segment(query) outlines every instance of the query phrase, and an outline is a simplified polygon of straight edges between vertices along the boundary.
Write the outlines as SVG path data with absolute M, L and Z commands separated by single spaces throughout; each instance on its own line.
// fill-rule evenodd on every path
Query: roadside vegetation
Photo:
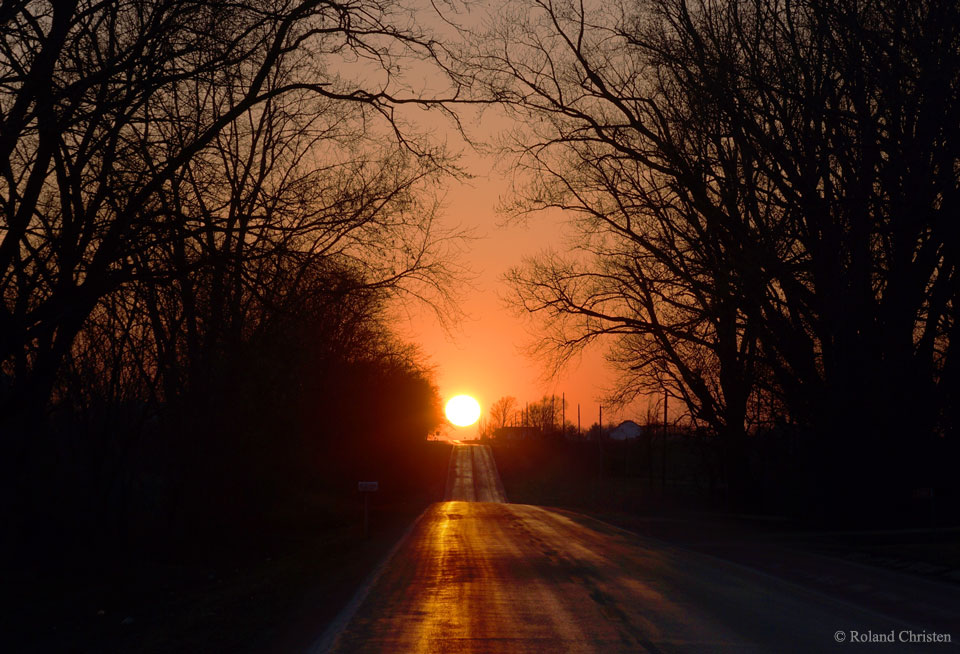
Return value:
M 571 250 L 543 252 L 516 266 L 508 275 L 517 312 L 532 319 L 536 352 L 557 371 L 589 346 L 603 347 L 620 377 L 607 402 L 621 406 L 670 397 L 671 419 L 685 422 L 690 433 L 711 435 L 710 451 L 729 497 L 747 506 L 768 492 L 760 481 L 771 473 L 810 517 L 829 522 L 910 520 L 913 496 L 933 494 L 956 521 L 960 490 L 953 464 L 960 452 L 959 402 L 960 250 L 955 222 L 960 192 L 957 163 L 960 152 L 960 8 L 945 0 L 851 2 L 844 0 L 661 0 L 613 2 L 520 0 L 501 13 L 489 31 L 474 35 L 461 57 L 461 72 L 477 97 L 504 105 L 522 124 L 501 141 L 501 152 L 516 177 L 505 211 L 516 221 L 537 214 L 572 223 Z M 789 457 L 769 469 L 754 456 L 772 443 L 792 442 Z
M 452 258 L 460 236 L 436 224 L 440 182 L 459 173 L 453 156 L 394 115 L 399 103 L 436 107 L 437 95 L 410 95 L 392 73 L 397 64 L 435 66 L 437 54 L 429 37 L 392 4 L 183 0 L 138 2 L 77 0 L 52 3 L 29 0 L 5 4 L 0 16 L 0 495 L 4 612 L 1 631 L 64 649 L 115 651 L 114 646 L 72 643 L 69 633 L 98 632 L 97 624 L 138 632 L 153 619 L 141 606 L 170 593 L 168 610 L 187 623 L 205 624 L 208 613 L 187 598 L 246 569 L 262 571 L 259 590 L 287 597 L 255 619 L 254 602 L 236 612 L 205 599 L 212 614 L 250 623 L 231 643 L 280 614 L 305 587 L 328 588 L 323 577 L 360 551 L 357 481 L 378 480 L 381 490 L 374 512 L 388 511 L 392 528 L 441 495 L 446 459 L 425 441 L 442 420 L 438 392 L 422 355 L 391 333 L 390 314 L 404 301 L 428 302 L 442 318 L 454 311 L 448 295 L 460 272 Z M 155 651 L 223 650 L 227 641 L 211 647 L 153 639 Z M 454 89 L 438 71 L 438 94 Z M 238 573 L 237 601 L 246 583 Z M 271 590 L 273 574 L 287 577 Z
M 847 520 L 842 524 L 826 524 L 806 509 L 807 496 L 799 491 L 803 485 L 776 477 L 777 473 L 799 474 L 799 469 L 773 458 L 775 451 L 752 451 L 752 460 L 769 463 L 762 488 L 767 492 L 754 495 L 751 502 L 733 501 L 717 473 L 716 459 L 708 450 L 715 446 L 710 436 L 672 433 L 664 450 L 659 430 L 653 430 L 653 437 L 628 441 L 598 440 L 596 423 L 593 437 L 560 439 L 558 434 L 521 440 L 489 439 L 509 502 L 550 507 L 590 516 L 639 534 L 762 568 L 768 563 L 762 556 L 754 560 L 752 553 L 767 548 L 773 552 L 782 547 L 811 551 L 860 563 L 921 575 L 951 583 L 960 582 L 958 533 L 949 508 L 942 512 L 930 498 L 912 498 L 899 508 L 899 515 L 880 528 L 869 518 Z M 778 445 L 760 438 L 753 442 L 770 448 Z

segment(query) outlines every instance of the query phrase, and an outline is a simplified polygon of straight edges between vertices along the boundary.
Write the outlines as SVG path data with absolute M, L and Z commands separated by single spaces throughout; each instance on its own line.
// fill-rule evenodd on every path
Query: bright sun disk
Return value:
M 471 425 L 479 419 L 481 412 L 480 404 L 473 398 L 467 395 L 457 395 L 449 400 L 445 406 L 445 412 L 447 417 L 454 425 L 462 427 Z

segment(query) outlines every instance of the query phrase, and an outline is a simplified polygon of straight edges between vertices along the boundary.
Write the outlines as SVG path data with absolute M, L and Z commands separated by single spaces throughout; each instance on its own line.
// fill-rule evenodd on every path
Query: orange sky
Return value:
M 491 403 L 505 395 L 515 396 L 521 403 L 537 400 L 547 393 L 565 394 L 568 402 L 567 419 L 577 424 L 577 402 L 581 407 L 584 430 L 597 420 L 599 398 L 612 376 L 605 368 L 600 350 L 589 352 L 559 378 L 546 380 L 541 363 L 528 357 L 523 351 L 532 341 L 532 323 L 517 314 L 504 300 L 509 290 L 502 278 L 509 268 L 546 247 L 564 249 L 563 215 L 557 214 L 531 219 L 527 225 L 504 225 L 504 217 L 497 212 L 497 202 L 508 190 L 504 172 L 490 171 L 491 161 L 467 149 L 463 154 L 476 178 L 464 184 L 454 183 L 448 187 L 443 219 L 446 225 L 472 227 L 479 237 L 467 243 L 464 264 L 477 275 L 471 287 L 464 287 L 457 293 L 459 306 L 467 316 L 446 333 L 432 312 L 423 308 L 417 309 L 398 326 L 404 338 L 419 345 L 436 368 L 436 379 L 444 400 L 461 393 L 472 395 L 479 401 L 486 416 Z M 476 435 L 476 426 L 451 429 L 455 438 L 470 438 Z M 604 422 L 620 417 L 620 413 L 605 410 Z M 636 417 L 635 412 L 625 411 L 623 417 Z
M 436 369 L 436 379 L 444 401 L 459 393 L 473 395 L 480 403 L 485 417 L 492 402 L 505 395 L 515 396 L 521 404 L 538 400 L 546 394 L 567 395 L 567 419 L 577 424 L 577 404 L 580 403 L 584 430 L 597 420 L 599 400 L 613 376 L 606 370 L 600 348 L 588 352 L 558 378 L 546 380 L 542 364 L 525 356 L 524 349 L 532 342 L 531 323 L 520 317 L 502 300 L 509 292 L 501 277 L 513 266 L 548 246 L 563 252 L 569 231 L 562 229 L 565 219 L 560 213 L 530 219 L 527 225 L 503 225 L 505 217 L 497 213 L 497 203 L 508 191 L 508 172 L 491 157 L 480 155 L 467 145 L 449 122 L 434 112 L 425 114 L 413 108 L 405 117 L 447 142 L 452 150 L 462 152 L 462 163 L 475 178 L 466 183 L 451 183 L 447 188 L 443 223 L 449 227 L 461 226 L 473 229 L 478 238 L 467 243 L 462 263 L 476 275 L 472 286 L 457 290 L 458 304 L 467 317 L 446 333 L 432 312 L 422 307 L 405 307 L 406 314 L 397 326 L 400 336 L 419 345 Z M 449 19 L 461 24 L 482 25 L 485 13 L 495 12 L 494 3 L 463 5 L 456 15 L 449 13 L 450 3 L 433 5 L 425 0 L 413 0 L 419 25 L 455 40 L 456 32 L 437 18 L 434 7 L 443 7 Z M 469 109 L 464 109 L 461 119 L 472 139 L 489 142 L 512 125 L 501 113 L 489 109 L 479 121 Z M 438 90 L 445 83 L 431 78 L 429 70 L 415 66 L 404 71 L 411 88 Z M 641 409 L 635 408 L 619 412 L 604 410 L 604 423 L 620 418 L 637 418 Z M 471 438 L 477 434 L 476 426 L 450 429 L 454 438 Z

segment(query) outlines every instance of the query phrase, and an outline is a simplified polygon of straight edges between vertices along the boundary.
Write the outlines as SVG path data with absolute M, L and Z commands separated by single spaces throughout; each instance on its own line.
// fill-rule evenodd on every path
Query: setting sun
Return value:
M 463 427 L 471 425 L 477 421 L 481 413 L 481 409 L 479 404 L 474 398 L 467 395 L 459 395 L 450 399 L 445 406 L 445 412 L 447 417 L 454 425 Z

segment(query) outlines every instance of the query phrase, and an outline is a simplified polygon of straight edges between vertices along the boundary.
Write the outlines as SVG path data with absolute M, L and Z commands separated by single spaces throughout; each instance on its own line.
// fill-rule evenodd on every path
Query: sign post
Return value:
M 374 481 L 360 481 L 358 484 L 358 489 L 362 494 L 364 498 L 364 508 L 363 531 L 364 538 L 367 538 L 369 534 L 369 496 L 371 492 L 376 492 L 378 489 L 378 482 Z

